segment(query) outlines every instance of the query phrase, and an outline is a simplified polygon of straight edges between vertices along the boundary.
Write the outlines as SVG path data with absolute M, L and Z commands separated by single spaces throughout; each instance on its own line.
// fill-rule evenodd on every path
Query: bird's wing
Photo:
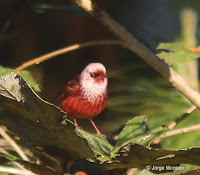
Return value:
M 75 94 L 78 93 L 80 88 L 79 75 L 74 78 L 76 79 L 70 81 L 66 84 L 64 88 L 57 96 L 54 101 L 55 104 L 59 106 L 60 106 L 61 102 L 66 98 Z

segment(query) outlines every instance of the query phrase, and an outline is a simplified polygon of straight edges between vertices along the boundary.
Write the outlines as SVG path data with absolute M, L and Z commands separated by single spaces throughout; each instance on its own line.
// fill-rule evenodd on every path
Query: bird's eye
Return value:
M 92 73 L 90 73 L 90 76 L 92 77 L 96 76 Z

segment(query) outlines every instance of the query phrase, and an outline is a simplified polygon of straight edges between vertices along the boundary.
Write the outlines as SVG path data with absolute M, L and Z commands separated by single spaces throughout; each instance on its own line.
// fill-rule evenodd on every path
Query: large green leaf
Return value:
M 78 135 L 79 135 L 85 139 L 86 139 L 90 147 L 93 151 L 99 161 L 102 162 L 108 161 L 110 158 L 110 154 L 113 149 L 113 146 L 111 145 L 110 144 L 106 139 L 106 138 L 100 135 L 92 134 L 87 132 L 83 130 L 78 127 L 76 127 L 76 131 Z
M 158 47 L 157 48 L 159 52 L 159 50 L 163 50 L 164 51 L 160 51 L 157 55 L 159 55 L 157 56 L 164 60 L 169 64 L 185 63 L 196 59 L 200 57 L 200 54 L 196 53 L 193 52 L 182 45 L 183 44 L 177 43 L 160 43 Z
M 139 117 L 133 118 L 134 119 L 128 121 L 126 125 L 121 132 L 118 137 L 116 143 L 116 145 L 112 152 L 113 155 L 119 151 L 122 147 L 132 142 L 134 143 L 138 143 L 141 139 L 146 133 L 146 126 L 145 122 L 146 118 L 142 116 L 143 117 Z
M 136 117 L 128 121 L 123 129 L 119 135 L 116 141 L 116 145 L 111 154 L 115 155 L 121 148 L 130 143 L 137 143 L 146 146 L 150 146 L 151 142 L 165 133 L 169 129 L 161 127 L 160 127 L 153 130 L 149 132 L 147 132 L 147 127 L 146 125 L 147 117 L 141 116 L 140 117 Z

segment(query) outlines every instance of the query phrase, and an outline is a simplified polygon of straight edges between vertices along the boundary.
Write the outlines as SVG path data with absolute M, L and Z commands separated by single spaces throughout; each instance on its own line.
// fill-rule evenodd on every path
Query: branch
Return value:
M 200 130 L 200 124 L 196 125 L 184 128 L 179 129 L 166 132 L 166 134 L 161 136 L 161 137 L 156 139 L 151 143 L 156 144 L 157 144 L 159 143 L 161 139 L 168 137 L 177 135 L 186 133 L 194 131 Z M 151 136 L 151 134 L 147 134 L 149 135 L 144 135 L 143 138 L 144 139 Z M 115 137 L 114 139 L 116 139 Z
M 47 60 L 56 56 L 72 51 L 82 48 L 91 47 L 91 46 L 104 45 L 123 45 L 123 43 L 119 41 L 115 40 L 103 40 L 101 41 L 93 41 L 80 44 L 76 44 L 72 45 L 66 47 L 44 55 L 39 57 L 37 57 L 27 62 L 26 62 L 20 66 L 15 69 L 18 71 L 24 69 L 31 66 L 35 64 L 38 64 Z
M 22 170 L 26 171 L 26 169 L 21 165 L 15 161 L 11 162 L 16 165 L 16 166 Z M 9 152 L 4 149 L 0 147 L 0 152 L 4 154 L 11 154 Z M 0 170 L 0 172 L 1 172 L 1 171 Z
M 75 3 L 84 9 L 93 16 L 100 22 L 106 26 L 114 35 L 122 41 L 127 48 L 134 52 L 145 61 L 149 64 L 165 78 L 181 93 L 189 100 L 190 100 L 192 104 L 196 106 L 200 109 L 200 95 L 198 92 L 191 88 L 191 86 L 179 75 L 166 63 L 162 60 L 157 57 L 151 50 L 146 47 L 132 36 L 124 27 L 120 25 L 113 19 L 104 11 L 99 8 L 95 3 L 95 6 L 91 0 L 74 0 Z
M 36 175 L 36 174 L 31 172 L 27 170 L 21 170 L 17 168 L 12 168 L 4 166 L 0 166 L 0 172 L 5 173 L 13 174 L 26 175 Z
M 178 124 L 191 114 L 192 112 L 196 110 L 196 106 L 194 106 L 190 107 L 187 111 L 186 109 L 186 112 L 174 121 L 167 127 L 171 129 L 172 129 Z
M 187 117 L 194 111 L 197 109 L 196 106 L 194 106 L 190 107 L 187 111 L 186 109 L 186 112 L 174 121 L 169 125 L 168 126 L 169 129 L 173 129 L 173 128 Z M 167 133 L 163 135 L 159 138 L 155 139 L 153 142 L 154 144 L 158 144 L 161 140 L 163 138 L 167 137 L 168 133 L 170 137 L 172 135 L 169 134 L 170 132 L 174 133 L 174 131 L 168 131 Z
M 200 124 L 199 124 L 197 125 L 196 125 L 188 127 L 175 130 L 169 131 L 161 138 L 164 138 L 172 136 L 181 134 L 190 132 L 200 130 Z

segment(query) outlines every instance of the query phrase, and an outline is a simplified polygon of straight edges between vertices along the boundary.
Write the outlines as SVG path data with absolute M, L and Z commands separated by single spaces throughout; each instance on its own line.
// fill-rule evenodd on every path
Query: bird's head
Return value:
M 89 92 L 90 90 L 93 93 L 99 94 L 101 93 L 105 93 L 107 88 L 108 82 L 106 74 L 106 69 L 103 64 L 99 63 L 90 63 L 90 64 L 86 66 L 84 70 L 81 72 L 80 77 L 80 82 L 81 88 Z

